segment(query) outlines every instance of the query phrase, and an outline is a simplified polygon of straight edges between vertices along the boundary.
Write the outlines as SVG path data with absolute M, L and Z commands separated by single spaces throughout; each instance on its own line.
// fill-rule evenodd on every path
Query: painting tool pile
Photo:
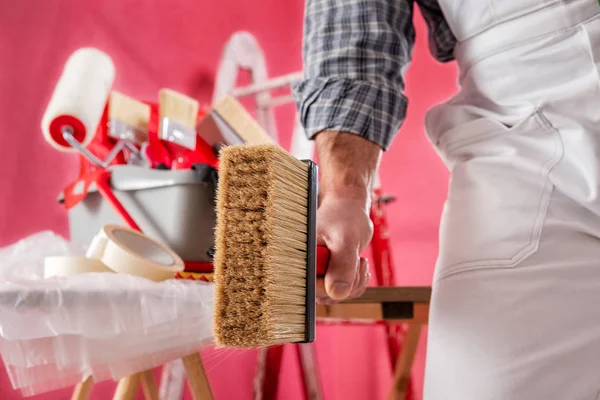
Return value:
M 191 280 L 175 279 L 185 268 L 209 265 L 212 273 L 211 256 L 206 253 L 212 247 L 214 216 L 213 204 L 214 187 L 210 172 L 197 179 L 199 173 L 214 170 L 217 164 L 216 151 L 197 134 L 196 122 L 204 116 L 195 100 L 167 89 L 161 90 L 159 104 L 142 102 L 111 89 L 116 70 L 109 56 L 96 49 L 78 49 L 67 61 L 42 120 L 42 131 L 47 142 L 58 151 L 80 154 L 78 178 L 64 189 L 62 201 L 69 214 L 91 237 L 83 239 L 82 231 L 71 229 L 72 243 L 48 232 L 30 236 L 0 252 L 0 352 L 14 388 L 31 395 L 73 385 L 92 377 L 94 381 L 121 378 L 196 352 L 212 339 L 211 319 L 213 288 L 211 284 Z M 165 219 L 171 224 L 152 231 L 152 237 L 141 232 Z M 117 178 L 127 175 L 135 177 L 126 183 Z M 87 252 L 73 243 L 87 243 Z M 180 207 L 187 200 L 196 208 Z M 121 200 L 134 199 L 129 208 Z M 165 205 L 170 205 L 171 214 L 164 212 Z M 172 190 L 173 182 L 182 182 Z

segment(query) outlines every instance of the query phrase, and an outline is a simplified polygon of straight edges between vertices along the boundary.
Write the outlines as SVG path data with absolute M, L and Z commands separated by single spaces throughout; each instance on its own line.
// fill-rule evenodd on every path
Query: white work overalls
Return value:
M 597 0 L 441 0 L 442 8 L 459 42 L 455 52 L 460 72 L 460 92 L 449 101 L 430 110 L 425 123 L 428 136 L 452 173 L 440 229 L 440 252 L 433 285 L 425 379 L 424 400 L 600 400 L 600 69 L 600 6 Z

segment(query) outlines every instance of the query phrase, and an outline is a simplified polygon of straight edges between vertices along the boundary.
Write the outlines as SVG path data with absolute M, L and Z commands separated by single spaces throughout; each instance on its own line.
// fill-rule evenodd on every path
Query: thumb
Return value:
M 335 300 L 344 300 L 349 296 L 352 290 L 358 267 L 359 260 L 357 246 L 353 246 L 348 243 L 327 243 L 330 253 L 330 258 L 326 275 L 325 276 L 325 286 L 328 296 Z

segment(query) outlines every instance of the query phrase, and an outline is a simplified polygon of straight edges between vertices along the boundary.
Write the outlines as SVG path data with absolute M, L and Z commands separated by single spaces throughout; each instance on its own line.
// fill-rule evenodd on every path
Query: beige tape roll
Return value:
M 84 273 L 99 272 L 114 272 L 99 260 L 85 257 L 73 256 L 53 256 L 44 258 L 44 278 L 49 278 L 55 276 L 70 276 Z
M 102 228 L 97 235 L 93 238 L 88 248 L 85 257 L 92 258 L 100 260 L 104 252 L 105 246 L 106 248 L 107 238 Z
M 175 274 L 184 270 L 183 260 L 171 249 L 137 231 L 117 225 L 105 225 L 102 230 L 107 239 L 101 259 L 103 263 L 116 272 L 126 274 L 140 276 L 155 281 L 161 281 L 174 278 Z

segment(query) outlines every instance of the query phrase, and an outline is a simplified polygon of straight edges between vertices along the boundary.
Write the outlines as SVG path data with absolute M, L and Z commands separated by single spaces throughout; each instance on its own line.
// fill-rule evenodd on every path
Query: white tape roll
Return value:
M 108 240 L 102 228 L 99 233 L 93 238 L 89 246 L 85 256 L 89 258 L 101 259 Z
M 44 258 L 44 278 L 49 278 L 53 276 L 67 276 L 85 273 L 98 272 L 114 272 L 99 260 L 84 257 L 68 256 L 54 256 Z
M 176 273 L 184 270 L 184 264 L 181 258 L 172 250 L 166 246 L 148 237 L 137 231 L 117 225 L 107 225 L 103 227 L 103 232 L 107 239 L 101 261 L 115 272 L 132 275 L 141 276 L 154 281 L 161 281 L 173 278 Z
M 115 67 L 110 57 L 102 51 L 92 48 L 81 48 L 73 53 L 66 62 L 63 72 L 59 79 L 42 119 L 42 131 L 47 142 L 60 151 L 74 151 L 62 137 L 62 127 L 70 126 L 76 139 L 85 146 L 93 139 L 104 110 L 115 75 Z

